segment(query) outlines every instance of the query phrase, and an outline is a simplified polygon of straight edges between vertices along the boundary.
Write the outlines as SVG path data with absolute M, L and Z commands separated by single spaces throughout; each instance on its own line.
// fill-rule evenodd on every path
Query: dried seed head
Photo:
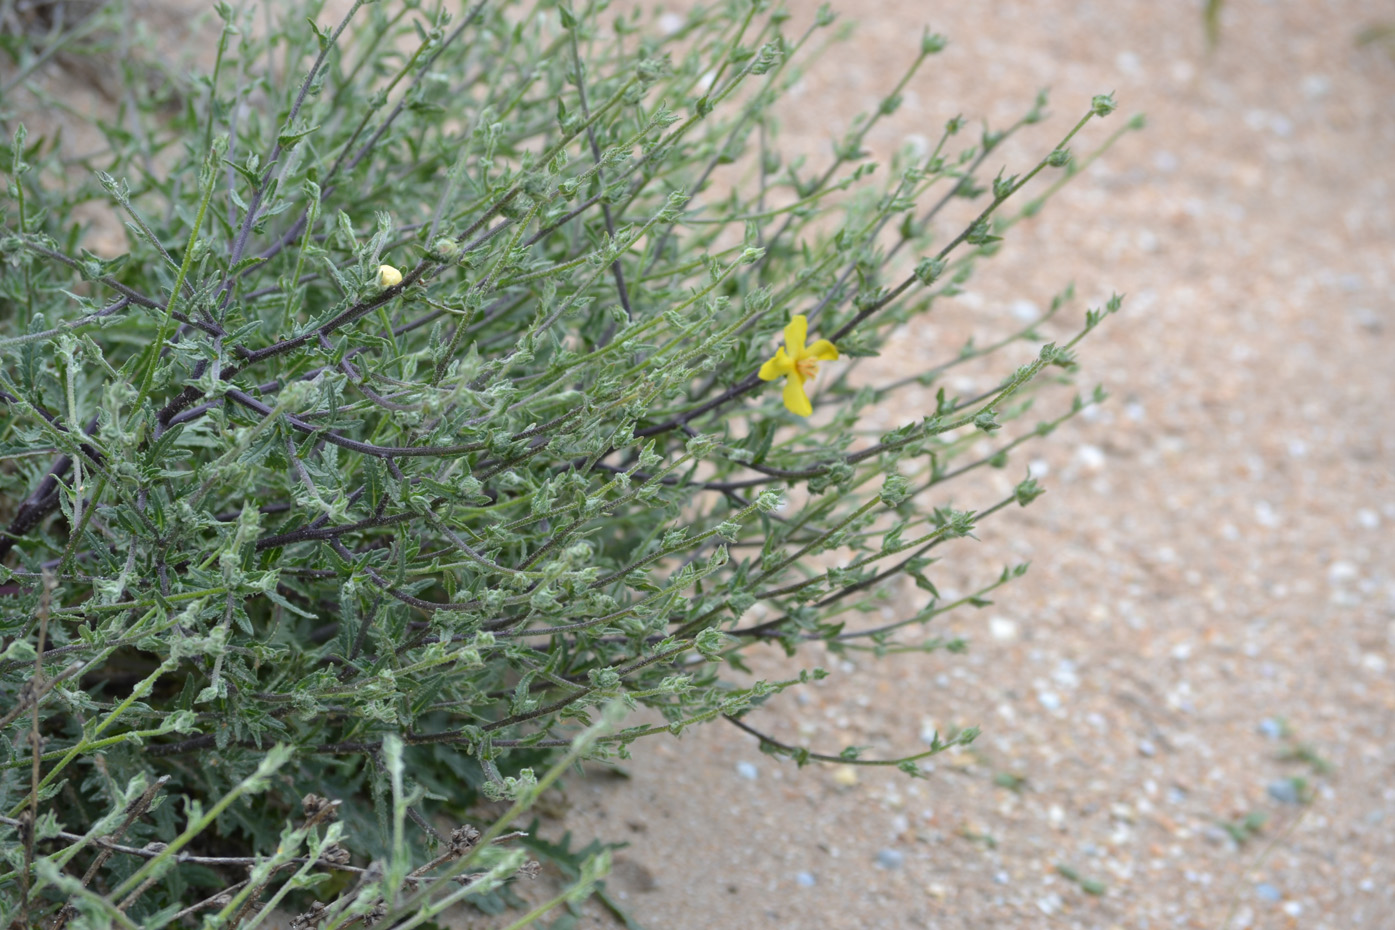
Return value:
M 21 812 L 17 818 L 17 829 L 23 843 L 27 844 L 32 841 L 33 829 L 33 817 L 31 812 L 27 809 Z
M 542 867 L 541 863 L 536 860 L 528 860 L 520 869 L 521 874 L 531 879 L 535 879 L 541 873 Z
M 453 830 L 451 834 L 450 843 L 452 855 L 462 855 L 476 844 L 481 834 L 479 830 L 469 825 L 464 825 Z
M 337 844 L 332 844 L 323 849 L 320 856 L 321 861 L 331 865 L 346 865 L 350 862 L 351 856 L 350 852 L 343 847 Z
M 313 817 L 321 813 L 326 808 L 330 808 L 330 817 L 334 817 L 334 802 L 325 797 L 311 793 L 304 796 L 302 800 L 302 808 L 306 817 Z
M 321 921 L 327 908 L 325 904 L 317 901 L 312 903 L 306 913 L 299 915 L 292 919 L 290 926 L 291 930 L 307 930 Z
M 141 848 L 146 852 L 158 853 L 163 852 L 167 847 L 166 843 L 155 841 L 151 841 Z

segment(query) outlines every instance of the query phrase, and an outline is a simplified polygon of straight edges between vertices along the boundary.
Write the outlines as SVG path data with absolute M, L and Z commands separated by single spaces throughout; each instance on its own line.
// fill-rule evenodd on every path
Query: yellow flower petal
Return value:
M 803 315 L 794 315 L 784 331 L 785 344 L 789 355 L 796 361 L 806 355 L 805 342 L 807 335 L 807 318 Z
M 837 360 L 839 357 L 839 352 L 832 342 L 825 339 L 819 339 L 806 349 L 808 355 L 820 360 L 827 361 Z
M 789 375 L 795 371 L 794 361 L 786 354 L 784 348 L 780 348 L 774 357 L 763 364 L 758 374 L 762 380 L 771 381 L 783 376 Z
M 782 396 L 786 408 L 798 416 L 807 417 L 812 414 L 812 406 L 803 386 L 802 379 L 796 372 L 787 379 Z

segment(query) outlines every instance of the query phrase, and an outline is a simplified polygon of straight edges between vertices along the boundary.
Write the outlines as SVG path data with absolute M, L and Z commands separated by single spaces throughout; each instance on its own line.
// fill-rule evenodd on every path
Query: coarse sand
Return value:
M 926 3 L 875 0 L 841 6 L 858 30 L 809 74 L 788 109 L 783 143 L 823 160 L 854 114 L 874 108 L 911 58 L 924 25 L 952 40 L 907 89 L 902 107 L 871 139 L 882 155 L 916 134 L 931 139 L 956 112 L 1002 128 L 1049 86 L 1053 115 L 1002 159 L 1011 174 L 1049 150 L 1098 93 L 1114 91 L 1121 111 L 1088 132 L 1078 152 L 1139 111 L 1148 127 L 1125 138 L 980 269 L 964 298 L 918 322 L 868 376 L 951 357 L 969 325 L 1000 332 L 1073 280 L 1080 300 L 1066 315 L 1071 325 L 1117 290 L 1126 308 L 1082 344 L 1082 387 L 1102 382 L 1114 396 L 1094 417 L 1068 424 L 998 473 L 995 495 L 1031 467 L 1050 491 L 1028 509 L 1005 512 L 948 551 L 937 578 L 962 589 L 1009 563 L 1031 561 L 1031 571 L 980 611 L 956 612 L 931 633 L 968 639 L 967 655 L 758 657 L 757 678 L 821 664 L 834 674 L 811 690 L 777 698 L 745 719 L 770 736 L 826 752 L 857 744 L 869 759 L 912 753 L 934 730 L 981 726 L 970 752 L 937 756 L 923 781 L 887 769 L 804 767 L 763 755 L 749 734 L 717 724 L 636 749 L 621 778 L 598 772 L 566 785 L 567 810 L 549 833 L 572 832 L 574 843 L 624 840 L 607 887 L 636 922 L 651 930 L 711 928 L 1130 928 L 1395 928 L 1395 414 L 1395 64 L 1387 47 L 1356 42 L 1363 28 L 1395 23 L 1395 4 L 1352 0 L 1225 3 L 1219 47 L 1208 55 L 1200 4 L 1146 0 Z M 884 412 L 888 428 L 925 413 L 929 395 Z M 579 927 L 618 927 L 615 917 L 591 906 Z M 816 4 L 789 4 L 806 21 Z

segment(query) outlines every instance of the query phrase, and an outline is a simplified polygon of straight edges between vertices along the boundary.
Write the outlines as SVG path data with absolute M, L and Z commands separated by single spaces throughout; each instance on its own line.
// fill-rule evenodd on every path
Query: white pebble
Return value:
M 1028 322 L 1037 318 L 1041 313 L 1039 306 L 1030 300 L 1020 299 L 1012 302 L 1010 306 L 1010 311 L 1015 318 L 1023 322 Z
M 1356 579 L 1358 575 L 1358 569 L 1354 564 L 1344 561 L 1337 561 L 1330 565 L 1328 571 L 1329 584 L 1338 585 L 1350 582 Z
M 744 779 L 751 780 L 755 780 L 760 776 L 757 767 L 752 763 L 748 761 L 742 761 L 737 763 L 736 769 L 739 776 Z
M 995 640 L 1006 642 L 1014 640 L 1018 637 L 1018 625 L 1016 621 L 1002 617 L 992 617 L 989 622 L 990 633 Z
M 1314 100 L 1326 95 L 1331 90 L 1331 80 L 1323 74 L 1313 74 L 1304 77 L 1301 83 L 1302 92 L 1309 100 Z
M 1075 689 L 1079 684 L 1079 677 L 1077 673 L 1075 663 L 1067 659 L 1061 659 L 1052 673 L 1052 678 L 1058 686 L 1068 690 Z
M 1079 447 L 1076 451 L 1076 458 L 1084 468 L 1090 471 L 1097 471 L 1105 466 L 1106 458 L 1105 453 L 1096 446 L 1087 444 Z

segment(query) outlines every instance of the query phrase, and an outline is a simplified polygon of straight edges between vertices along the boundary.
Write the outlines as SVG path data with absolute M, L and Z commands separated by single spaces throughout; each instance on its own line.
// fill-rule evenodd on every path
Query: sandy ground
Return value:
M 1393 390 L 1395 239 L 1395 63 L 1382 48 L 1353 43 L 1360 28 L 1395 19 L 1389 0 L 1230 0 L 1221 48 L 1207 57 L 1197 2 L 1026 0 L 949 4 L 871 0 L 842 6 L 862 24 L 792 100 L 784 143 L 813 153 L 893 84 L 926 24 L 953 40 L 907 92 L 905 106 L 872 141 L 883 153 L 914 134 L 932 137 L 955 112 L 1005 125 L 1049 85 L 1054 117 L 1003 155 L 1010 172 L 1049 148 L 1098 93 L 1113 90 L 1122 106 L 1114 125 L 1142 110 L 1150 120 L 1010 240 L 959 301 L 914 325 L 880 371 L 944 360 L 970 329 L 1001 332 L 1073 280 L 1082 299 L 1066 315 L 1071 325 L 1115 290 L 1129 294 L 1125 311 L 1085 343 L 1083 387 L 1103 381 L 1115 399 L 977 484 L 956 489 L 958 507 L 979 505 L 1031 467 L 1050 489 L 1031 509 L 1008 512 L 948 553 L 937 582 L 960 591 L 1009 562 L 1032 561 L 1032 570 L 982 611 L 952 614 L 933 634 L 964 636 L 970 652 L 849 662 L 820 652 L 793 664 L 772 653 L 756 657 L 762 677 L 817 663 L 835 674 L 801 699 L 779 699 L 747 718 L 772 736 L 827 751 L 858 743 L 870 758 L 912 753 L 932 731 L 981 725 L 973 751 L 936 758 L 921 781 L 891 771 L 795 766 L 761 755 L 751 737 L 721 724 L 638 747 L 625 779 L 602 773 L 570 782 L 548 834 L 625 841 L 608 888 L 647 930 L 703 928 L 1311 928 L 1395 928 L 1395 512 Z M 920 415 L 931 398 L 909 394 L 885 424 Z M 614 917 L 588 905 L 582 927 L 619 926 Z M 816 4 L 789 0 L 805 20 Z
M 946 555 L 948 587 L 1027 559 L 1033 569 L 982 611 L 953 615 L 936 633 L 966 636 L 971 652 L 848 662 L 820 653 L 805 658 L 836 673 L 803 701 L 780 699 L 747 718 L 770 735 L 825 751 L 856 743 L 881 758 L 911 751 L 935 728 L 981 725 L 974 751 L 938 759 L 924 781 L 874 769 L 796 768 L 760 754 L 751 736 L 716 725 L 638 751 L 625 779 L 601 776 L 570 784 L 565 827 L 580 841 L 626 839 L 609 886 L 644 928 L 1329 928 L 1395 928 L 1395 485 L 1392 481 L 1395 313 L 1395 64 L 1381 48 L 1354 45 L 1358 29 L 1395 18 L 1389 2 L 1228 2 L 1221 47 L 1208 58 L 1197 4 L 1131 0 L 936 4 L 880 1 L 844 6 L 861 27 L 807 83 L 787 125 L 790 144 L 813 150 L 895 82 L 924 23 L 953 40 L 908 91 L 903 109 L 876 141 L 883 151 L 961 111 L 1002 125 L 1049 85 L 1055 116 L 1030 136 L 1014 171 L 1060 136 L 1096 93 L 1115 90 L 1123 117 L 1145 111 L 1150 128 L 1128 137 L 981 270 L 964 301 L 916 324 L 888 365 L 937 362 L 953 351 L 967 322 L 1000 331 L 1073 279 L 1086 305 L 1126 291 L 1126 311 L 1085 342 L 1083 386 L 1102 381 L 1115 396 L 1093 421 L 1070 424 L 997 477 L 1015 481 L 1030 461 L 1050 490 L 1028 510 L 1010 512 Z M 769 678 L 792 665 L 770 653 L 756 667 Z M 923 412 L 912 397 L 887 423 Z M 597 913 L 584 926 L 617 925 Z

